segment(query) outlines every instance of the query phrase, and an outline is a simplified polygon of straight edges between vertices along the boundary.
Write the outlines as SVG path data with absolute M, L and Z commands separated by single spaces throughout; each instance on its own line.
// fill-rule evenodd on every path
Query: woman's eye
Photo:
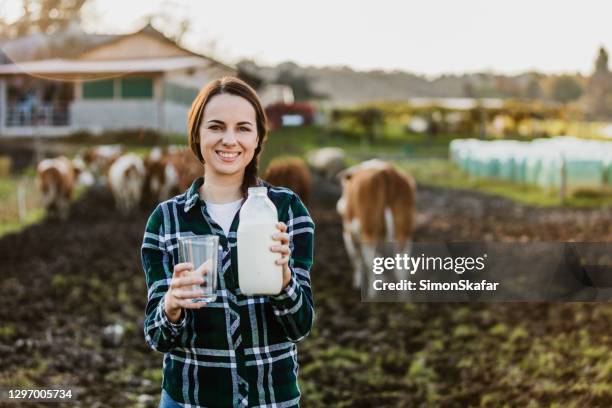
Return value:
M 240 130 L 241 131 L 247 132 L 250 131 L 250 128 L 246 127 L 241 127 Z
M 209 126 L 209 129 L 213 130 L 217 130 L 220 129 L 220 126 L 216 125 L 211 125 L 213 126 Z

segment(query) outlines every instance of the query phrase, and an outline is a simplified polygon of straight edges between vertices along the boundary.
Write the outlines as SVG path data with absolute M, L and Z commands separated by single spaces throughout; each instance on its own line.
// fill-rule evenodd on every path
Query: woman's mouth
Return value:
M 241 153 L 242 152 L 237 152 L 217 151 L 219 150 L 215 151 L 215 152 L 220 159 L 221 161 L 230 163 L 236 160 L 236 159 Z

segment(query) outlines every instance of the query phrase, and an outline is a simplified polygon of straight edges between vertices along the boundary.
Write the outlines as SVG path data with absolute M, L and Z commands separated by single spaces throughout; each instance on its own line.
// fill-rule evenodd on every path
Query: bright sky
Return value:
M 145 15 L 159 13 L 177 22 L 184 18 L 191 20 L 191 29 L 184 38 L 185 47 L 202 52 L 213 50 L 216 57 L 228 62 L 235 62 L 242 58 L 251 58 L 260 63 L 271 64 L 289 60 L 308 65 L 348 65 L 357 69 L 398 69 L 429 75 L 481 71 L 485 70 L 513 74 L 533 69 L 548 72 L 575 72 L 590 73 L 599 46 L 603 45 L 612 52 L 612 2 L 603 0 L 371 0 L 317 0 L 299 1 L 262 0 L 196 1 L 128 0 L 92 0 L 85 10 L 87 28 L 92 31 L 125 33 L 141 28 Z M 10 11 L 5 0 L 0 14 L 8 15 Z M 20 2 L 13 0 L 8 5 Z

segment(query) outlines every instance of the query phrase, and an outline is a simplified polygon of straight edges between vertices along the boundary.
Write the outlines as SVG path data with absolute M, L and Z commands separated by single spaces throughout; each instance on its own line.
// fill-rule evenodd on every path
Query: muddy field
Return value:
M 612 304 L 461 304 L 361 303 L 359 293 L 350 287 L 351 273 L 342 245 L 340 221 L 333 210 L 338 191 L 334 186 L 320 184 L 310 209 L 317 226 L 315 257 L 312 278 L 317 317 L 313 333 L 299 346 L 300 380 L 304 407 L 465 406 L 552 406 L 612 406 Z M 127 218 L 116 215 L 110 194 L 102 189 L 93 189 L 74 205 L 69 222 L 61 224 L 51 220 L 0 240 L 1 275 L 0 288 L 0 386 L 47 387 L 65 384 L 78 392 L 80 402 L 74 406 L 93 407 L 157 406 L 160 391 L 162 355 L 148 348 L 142 332 L 146 294 L 145 280 L 138 255 L 149 207 Z M 531 209 L 504 200 L 471 193 L 419 186 L 417 241 L 461 240 L 585 241 L 612 241 L 612 216 L 604 210 Z M 122 345 L 113 348 L 103 341 L 103 328 L 116 322 L 126 328 Z

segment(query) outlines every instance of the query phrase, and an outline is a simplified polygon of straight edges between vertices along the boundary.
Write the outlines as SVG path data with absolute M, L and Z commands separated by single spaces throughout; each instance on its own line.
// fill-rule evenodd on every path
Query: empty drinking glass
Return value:
M 194 269 L 192 273 L 202 274 L 204 281 L 201 285 L 194 285 L 193 290 L 201 289 L 204 293 L 202 297 L 191 299 L 191 302 L 214 302 L 217 296 L 216 292 L 218 283 L 217 270 L 218 246 L 218 236 L 214 235 L 203 235 L 201 236 L 180 237 L 178 240 L 179 244 L 179 262 L 188 262 L 193 264 Z

